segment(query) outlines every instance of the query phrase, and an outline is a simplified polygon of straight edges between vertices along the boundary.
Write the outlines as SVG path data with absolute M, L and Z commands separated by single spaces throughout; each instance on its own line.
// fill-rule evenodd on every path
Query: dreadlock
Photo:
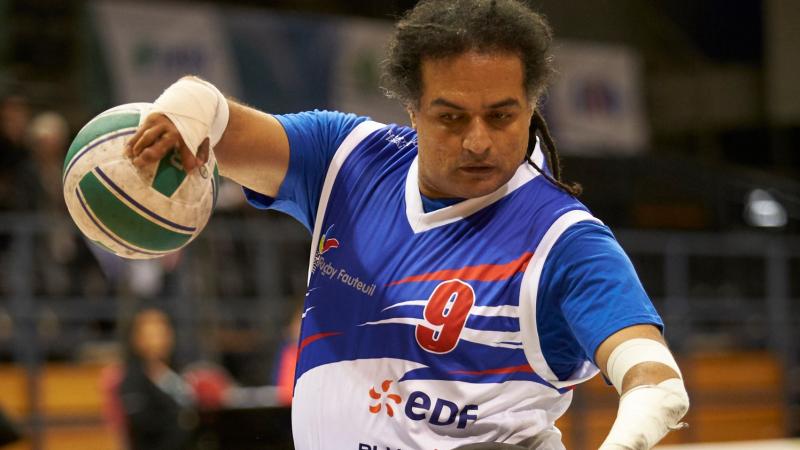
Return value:
M 549 181 L 569 194 L 578 197 L 582 192 L 582 187 L 579 183 L 563 181 L 561 177 L 562 169 L 560 159 L 548 127 L 538 108 L 534 112 L 531 122 L 530 129 L 530 136 L 538 135 L 542 140 L 542 145 L 550 173 L 540 167 L 533 161 L 532 156 L 535 146 L 535 140 L 531 139 L 526 152 L 526 161 L 532 166 Z
M 417 105 L 422 93 L 421 67 L 424 59 L 435 59 L 451 57 L 473 50 L 481 52 L 510 52 L 519 56 L 523 65 L 525 89 L 530 99 L 535 101 L 542 93 L 553 70 L 550 49 L 552 34 L 550 27 L 542 16 L 532 10 L 522 0 L 421 0 L 416 6 L 405 14 L 397 24 L 388 48 L 388 55 L 383 64 L 383 86 L 388 96 L 399 100 L 407 106 Z M 531 159 L 533 144 L 527 149 L 526 160 L 549 181 L 569 194 L 576 196 L 582 191 L 580 185 L 562 181 L 560 163 L 556 149 L 546 123 L 537 108 L 531 121 L 530 133 L 541 137 L 546 151 L 547 165 L 550 172 L 536 165 Z

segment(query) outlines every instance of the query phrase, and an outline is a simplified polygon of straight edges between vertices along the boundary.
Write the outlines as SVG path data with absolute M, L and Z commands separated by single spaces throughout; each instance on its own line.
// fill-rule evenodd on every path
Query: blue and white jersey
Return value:
M 294 445 L 298 450 L 446 449 L 472 442 L 509 442 L 537 448 L 564 448 L 553 423 L 570 405 L 572 387 L 599 372 L 592 360 L 596 347 L 609 335 L 626 326 L 643 323 L 662 325 L 630 265 L 606 228 L 577 200 L 555 187 L 528 164 L 522 164 L 508 183 L 491 194 L 426 212 L 419 189 L 415 130 L 403 126 L 386 125 L 337 113 L 318 112 L 278 117 L 288 133 L 292 156 L 289 171 L 276 201 L 246 189 L 251 204 L 287 211 L 313 230 L 308 287 L 299 349 L 293 410 Z M 532 157 L 541 168 L 545 160 L 538 146 Z

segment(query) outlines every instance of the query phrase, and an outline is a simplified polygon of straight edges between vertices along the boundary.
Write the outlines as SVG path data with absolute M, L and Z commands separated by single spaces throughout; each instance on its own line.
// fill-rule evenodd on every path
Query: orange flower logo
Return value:
M 379 402 L 369 407 L 369 411 L 374 414 L 380 413 L 382 406 L 386 406 L 386 412 L 390 417 L 394 417 L 394 409 L 388 400 L 392 400 L 395 404 L 399 405 L 402 401 L 399 395 L 392 393 L 388 393 L 390 387 L 392 383 L 392 380 L 384 380 L 381 385 L 381 393 L 376 392 L 374 385 L 369 391 L 369 396 L 373 399 Z M 381 399 L 385 396 L 385 400 Z

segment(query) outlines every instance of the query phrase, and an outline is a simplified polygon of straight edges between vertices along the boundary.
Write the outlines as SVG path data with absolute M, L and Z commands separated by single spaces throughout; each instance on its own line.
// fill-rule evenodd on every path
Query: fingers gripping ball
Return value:
M 100 114 L 82 128 L 70 146 L 64 163 L 63 176 L 64 195 L 70 214 L 81 231 L 91 240 L 108 250 L 122 257 L 134 259 L 147 259 L 161 256 L 177 250 L 186 245 L 199 234 L 207 223 L 216 202 L 219 179 L 217 164 L 211 151 L 206 163 L 188 173 L 184 171 L 176 152 L 170 152 L 157 163 L 137 169 L 125 154 L 125 143 L 136 131 L 152 106 L 147 103 L 133 103 L 115 107 Z

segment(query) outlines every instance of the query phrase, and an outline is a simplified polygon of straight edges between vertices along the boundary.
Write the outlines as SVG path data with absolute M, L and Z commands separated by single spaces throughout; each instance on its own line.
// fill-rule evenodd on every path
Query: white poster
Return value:
M 559 149 L 565 153 L 586 155 L 607 154 L 631 155 L 648 149 L 649 131 L 644 109 L 640 61 L 637 54 L 627 47 L 603 44 L 557 41 L 555 45 L 555 63 L 557 72 L 545 101 L 548 121 Z
M 181 77 L 188 74 L 199 76 L 214 83 L 226 95 L 238 95 L 239 90 L 234 62 L 228 50 L 223 28 L 215 9 L 209 5 L 192 3 L 173 4 L 169 3 L 135 3 L 110 1 L 92 3 L 94 21 L 109 68 L 113 84 L 115 101 L 119 103 L 155 100 L 164 89 Z
M 381 62 L 385 56 L 385 47 L 389 40 L 393 29 L 392 24 L 387 22 L 352 19 L 345 19 L 339 25 L 338 30 L 339 36 L 338 40 L 339 46 L 334 72 L 331 100 L 334 109 L 369 116 L 376 121 L 387 123 L 409 124 L 410 120 L 402 105 L 396 100 L 387 98 L 380 87 Z

